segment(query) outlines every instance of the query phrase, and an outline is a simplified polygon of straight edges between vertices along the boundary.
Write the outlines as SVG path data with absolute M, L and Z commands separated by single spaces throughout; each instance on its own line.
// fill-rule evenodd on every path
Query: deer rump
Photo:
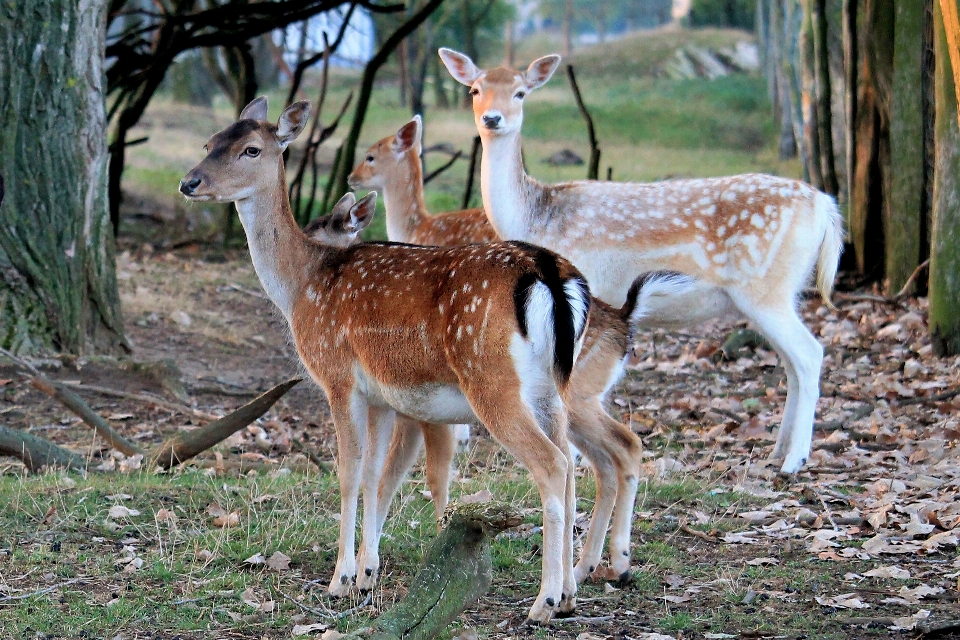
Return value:
M 454 247 L 435 247 L 377 242 L 357 245 L 344 250 L 338 257 L 339 267 L 326 292 L 325 310 L 330 318 L 349 318 L 342 344 L 353 352 L 353 380 L 370 405 L 395 410 L 419 420 L 436 423 L 469 422 L 477 419 L 461 388 L 481 378 L 487 384 L 498 379 L 497 370 L 506 355 L 524 387 L 550 385 L 559 390 L 566 387 L 582 342 L 590 306 L 590 294 L 586 281 L 567 261 L 545 249 L 521 242 L 506 242 Z M 301 350 L 306 359 L 317 351 L 309 338 L 314 310 L 305 309 Z M 391 283 L 400 272 L 408 280 Z M 552 371 L 552 379 L 543 379 L 542 371 Z M 511 316 L 515 322 L 502 322 Z M 485 353 L 487 347 L 498 353 Z

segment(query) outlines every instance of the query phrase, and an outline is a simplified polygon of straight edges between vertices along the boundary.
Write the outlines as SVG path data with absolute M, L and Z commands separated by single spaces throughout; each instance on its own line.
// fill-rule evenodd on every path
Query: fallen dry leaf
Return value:
M 240 521 L 239 510 L 236 510 L 230 513 L 214 518 L 213 523 L 214 526 L 220 528 L 227 528 L 239 525 Z
M 816 602 L 824 606 L 839 608 L 855 609 L 870 608 L 869 604 L 865 603 L 853 592 L 830 597 L 826 597 L 816 596 Z
M 897 565 L 878 567 L 862 574 L 867 577 L 884 578 L 909 579 L 911 575 L 909 571 L 901 568 Z
M 294 637 L 305 635 L 320 631 L 324 631 L 328 629 L 328 625 L 324 623 L 312 623 L 314 624 L 300 625 L 295 625 L 292 630 L 291 635 Z
M 289 569 L 291 558 L 279 551 L 275 551 L 266 562 L 266 566 L 271 569 L 277 571 L 284 571 Z
M 174 524 L 177 520 L 176 514 L 172 511 L 164 508 L 157 511 L 155 515 L 155 520 L 158 522 L 164 522 L 169 521 Z
M 255 554 L 242 561 L 243 564 L 254 565 L 252 566 L 262 565 L 266 563 L 266 559 L 263 554 L 259 552 Z
M 779 560 L 775 558 L 771 557 L 760 557 L 747 561 L 746 564 L 753 566 L 775 565 L 779 564 Z
M 115 505 L 109 509 L 108 514 L 110 518 L 116 519 L 139 516 L 140 512 L 138 510 L 129 508 L 122 505 Z

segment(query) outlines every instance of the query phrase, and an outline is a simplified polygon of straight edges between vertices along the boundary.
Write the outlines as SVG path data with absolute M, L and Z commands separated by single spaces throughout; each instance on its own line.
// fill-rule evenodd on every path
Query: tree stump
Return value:
M 492 565 L 490 541 L 500 531 L 519 525 L 522 521 L 519 511 L 507 505 L 499 503 L 450 505 L 441 521 L 442 531 L 426 552 L 421 568 L 410 587 L 409 592 L 393 607 L 378 618 L 371 627 L 358 630 L 343 637 L 373 640 L 428 640 L 435 637 L 453 621 L 459 613 L 478 600 L 488 589 L 492 580 Z

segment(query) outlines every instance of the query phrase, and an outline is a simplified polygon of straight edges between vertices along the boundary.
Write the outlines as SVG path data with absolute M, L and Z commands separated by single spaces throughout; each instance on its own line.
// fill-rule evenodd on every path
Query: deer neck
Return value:
M 289 321 L 296 297 L 303 289 L 312 270 L 310 266 L 317 253 L 317 246 L 310 241 L 297 226 L 290 208 L 283 169 L 281 165 L 276 188 L 259 191 L 250 197 L 235 202 L 246 236 L 254 268 L 267 295 Z
M 529 202 L 534 201 L 539 184 L 526 175 L 522 164 L 520 132 L 501 136 L 481 136 L 483 151 L 481 162 L 481 190 L 484 209 L 494 229 L 501 238 L 513 240 L 527 240 L 529 233 Z
M 428 215 L 423 196 L 422 170 L 420 160 L 415 151 L 411 150 L 403 162 L 399 163 L 394 179 L 388 181 L 382 193 L 386 212 L 386 225 L 389 240 L 397 242 L 408 242 L 418 227 Z

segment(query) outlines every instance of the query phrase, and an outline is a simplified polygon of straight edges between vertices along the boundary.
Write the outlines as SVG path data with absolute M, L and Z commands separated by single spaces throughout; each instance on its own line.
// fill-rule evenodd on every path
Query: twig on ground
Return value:
M 960 388 L 928 396 L 921 396 L 910 398 L 897 399 L 897 401 L 900 406 L 904 406 L 918 404 L 922 404 L 932 402 L 939 402 L 950 399 L 960 395 Z
M 27 594 L 23 594 L 15 596 L 0 596 L 0 605 L 10 602 L 22 600 L 48 593 L 62 587 L 81 581 L 81 578 L 75 578 L 53 585 L 44 588 Z
M 712 543 L 718 543 L 719 539 L 709 534 L 691 527 L 685 523 L 678 528 L 682 531 L 688 534 Z
M 302 453 L 319 468 L 324 471 L 332 471 L 334 466 L 332 462 L 321 459 L 317 453 L 298 439 L 295 438 L 290 440 L 293 447 Z
M 71 381 L 60 383 L 65 386 L 82 391 L 86 391 L 103 395 L 139 401 L 156 405 L 174 412 L 207 420 L 216 420 L 222 417 L 178 403 L 169 401 L 149 393 L 141 393 L 129 392 Z
M 893 296 L 893 299 L 898 301 L 908 297 L 915 281 L 921 272 L 927 268 L 930 263 L 930 259 L 928 258 L 919 265 L 915 269 L 899 292 Z
M 865 402 L 864 406 L 859 407 L 852 412 L 846 419 L 828 422 L 819 422 L 814 424 L 814 429 L 828 432 L 842 429 L 848 426 L 849 424 L 866 417 L 872 413 L 875 408 L 873 404 L 860 400 L 860 402 Z
M 583 624 L 598 624 L 612 621 L 615 617 L 612 615 L 607 615 L 605 616 L 598 616 L 594 617 L 584 616 L 575 616 L 564 618 L 554 618 L 551 622 L 554 624 L 578 623 Z
M 53 382 L 43 376 L 38 374 L 29 381 L 32 386 L 62 403 L 66 407 L 94 429 L 96 433 L 106 440 L 109 445 L 128 456 L 139 455 L 146 455 L 145 451 L 119 434 L 98 414 L 91 409 L 82 399 L 69 389 Z

